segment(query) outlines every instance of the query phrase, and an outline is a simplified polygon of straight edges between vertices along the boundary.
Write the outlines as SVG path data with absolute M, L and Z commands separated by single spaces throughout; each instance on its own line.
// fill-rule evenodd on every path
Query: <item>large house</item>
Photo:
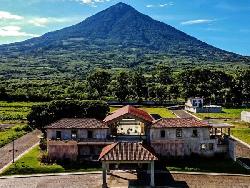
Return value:
M 219 153 L 229 154 L 233 146 L 230 146 L 229 142 L 230 138 L 230 126 L 226 127 L 214 127 L 206 122 L 200 121 L 194 118 L 163 118 L 156 120 L 147 112 L 129 105 L 115 111 L 109 115 L 102 121 L 89 118 L 84 118 L 62 119 L 46 127 L 47 131 L 48 153 L 51 158 L 61 159 L 66 158 L 76 160 L 79 158 L 97 160 L 101 153 L 103 148 L 111 146 L 114 144 L 126 142 L 129 143 L 137 143 L 141 146 L 152 151 L 158 156 L 188 156 L 192 154 L 196 154 L 204 156 L 212 156 Z M 228 129 L 228 134 L 225 134 L 222 130 Z
M 156 120 L 147 112 L 129 105 L 115 111 L 109 115 L 102 121 L 88 118 L 84 118 L 62 119 L 47 126 L 47 144 L 49 157 L 55 159 L 68 159 L 75 160 L 79 159 L 98 160 L 102 162 L 103 174 L 103 182 L 102 187 L 107 188 L 107 171 L 113 166 L 119 166 L 125 163 L 125 166 L 135 165 L 138 167 L 146 165 L 150 173 L 150 186 L 154 187 L 155 183 L 154 178 L 154 161 L 158 160 L 158 157 L 183 156 L 188 156 L 192 154 L 207 156 L 212 156 L 218 153 L 227 155 L 235 159 L 234 150 L 234 143 L 230 138 L 230 125 L 211 125 L 205 122 L 197 120 L 194 118 L 163 118 Z M 227 128 L 227 134 L 224 133 Z

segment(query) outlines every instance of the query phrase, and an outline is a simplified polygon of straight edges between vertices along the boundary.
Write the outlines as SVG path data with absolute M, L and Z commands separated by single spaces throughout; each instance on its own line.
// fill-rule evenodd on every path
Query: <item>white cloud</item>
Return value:
M 74 0 L 83 4 L 93 5 L 91 6 L 96 7 L 95 4 L 95 3 L 99 3 L 108 2 L 111 0 Z
M 145 6 L 148 8 L 154 8 L 155 6 L 155 8 L 159 7 L 162 8 L 168 6 L 172 6 L 175 4 L 172 2 L 170 2 L 168 3 L 153 5 L 155 4 L 149 4 Z
M 17 26 L 3 26 L 5 27 L 0 27 L 0 36 L 3 37 L 24 37 L 22 36 L 29 37 L 38 37 L 38 35 L 28 33 L 21 31 L 21 27 Z
M 28 21 L 29 23 L 39 27 L 45 27 L 49 22 L 48 18 L 34 18 Z
M 0 21 L 1 19 L 12 20 L 20 20 L 25 19 L 21 16 L 12 14 L 9 12 L 4 11 L 0 11 Z
M 194 20 L 190 20 L 179 23 L 182 25 L 188 25 L 201 24 L 210 23 L 216 21 L 215 19 L 198 19 Z
M 33 17 L 35 18 L 30 18 L 28 21 L 28 23 L 38 27 L 45 27 L 50 24 L 61 23 L 65 23 L 69 22 L 69 23 L 77 21 L 83 21 L 81 20 L 85 18 L 67 17 L 58 18 L 52 17 Z

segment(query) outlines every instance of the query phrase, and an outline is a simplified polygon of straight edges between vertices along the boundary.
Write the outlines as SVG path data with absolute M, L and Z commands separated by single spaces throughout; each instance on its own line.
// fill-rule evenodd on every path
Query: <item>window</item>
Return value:
M 71 133 L 71 138 L 73 139 L 77 139 L 77 130 L 72 130 Z
M 214 146 L 213 143 L 209 143 L 209 150 L 212 151 Z
M 56 138 L 57 140 L 61 140 L 61 131 L 56 131 Z
M 195 128 L 192 133 L 192 137 L 198 137 L 198 132 Z
M 87 136 L 87 138 L 93 138 L 93 131 L 88 131 Z
M 176 129 L 176 137 L 180 138 L 181 136 L 182 138 L 182 129 Z
M 200 150 L 203 151 L 201 150 L 206 150 L 206 143 L 205 145 L 204 143 L 200 145 Z
M 160 134 L 161 136 L 161 138 L 165 138 L 165 130 L 161 130 Z

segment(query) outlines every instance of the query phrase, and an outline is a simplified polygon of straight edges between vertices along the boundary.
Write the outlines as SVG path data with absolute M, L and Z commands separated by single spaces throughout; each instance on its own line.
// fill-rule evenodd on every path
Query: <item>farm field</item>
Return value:
M 1 147 L 7 144 L 13 140 L 18 138 L 30 131 L 30 129 L 27 124 L 27 116 L 31 109 L 31 108 L 34 104 L 38 104 L 39 103 L 27 102 L 12 102 L 0 101 L 0 147 Z
M 176 117 L 171 111 L 164 107 L 148 107 L 142 106 L 144 107 L 140 107 L 138 108 L 148 112 L 150 114 L 157 114 L 164 118 L 176 118 Z M 111 106 L 110 107 L 110 111 L 112 112 L 120 108 L 121 107 Z

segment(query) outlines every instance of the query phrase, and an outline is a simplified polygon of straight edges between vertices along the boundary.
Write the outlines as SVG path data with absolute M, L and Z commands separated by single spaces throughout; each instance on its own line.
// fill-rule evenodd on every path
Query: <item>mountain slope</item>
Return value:
M 40 37 L 27 40 L 22 42 L 0 46 L 0 54 L 4 59 L 12 58 L 23 57 L 22 62 L 25 63 L 25 59 L 30 59 L 37 67 L 57 67 L 56 70 L 60 72 L 63 65 L 59 64 L 71 61 L 80 61 L 96 63 L 98 62 L 104 64 L 109 62 L 122 60 L 125 65 L 132 63 L 139 64 L 143 61 L 141 57 L 147 54 L 154 54 L 195 60 L 234 62 L 234 61 L 249 62 L 248 58 L 216 48 L 186 34 L 164 23 L 154 20 L 148 16 L 140 13 L 130 6 L 123 3 L 119 3 L 88 18 L 82 22 L 73 26 L 69 27 L 53 32 L 48 33 Z M 122 57 L 112 58 L 119 53 Z M 64 61 L 60 58 L 64 55 Z M 106 57 L 108 53 L 111 57 Z M 130 60 L 132 55 L 134 60 Z M 96 56 L 95 60 L 92 56 Z

